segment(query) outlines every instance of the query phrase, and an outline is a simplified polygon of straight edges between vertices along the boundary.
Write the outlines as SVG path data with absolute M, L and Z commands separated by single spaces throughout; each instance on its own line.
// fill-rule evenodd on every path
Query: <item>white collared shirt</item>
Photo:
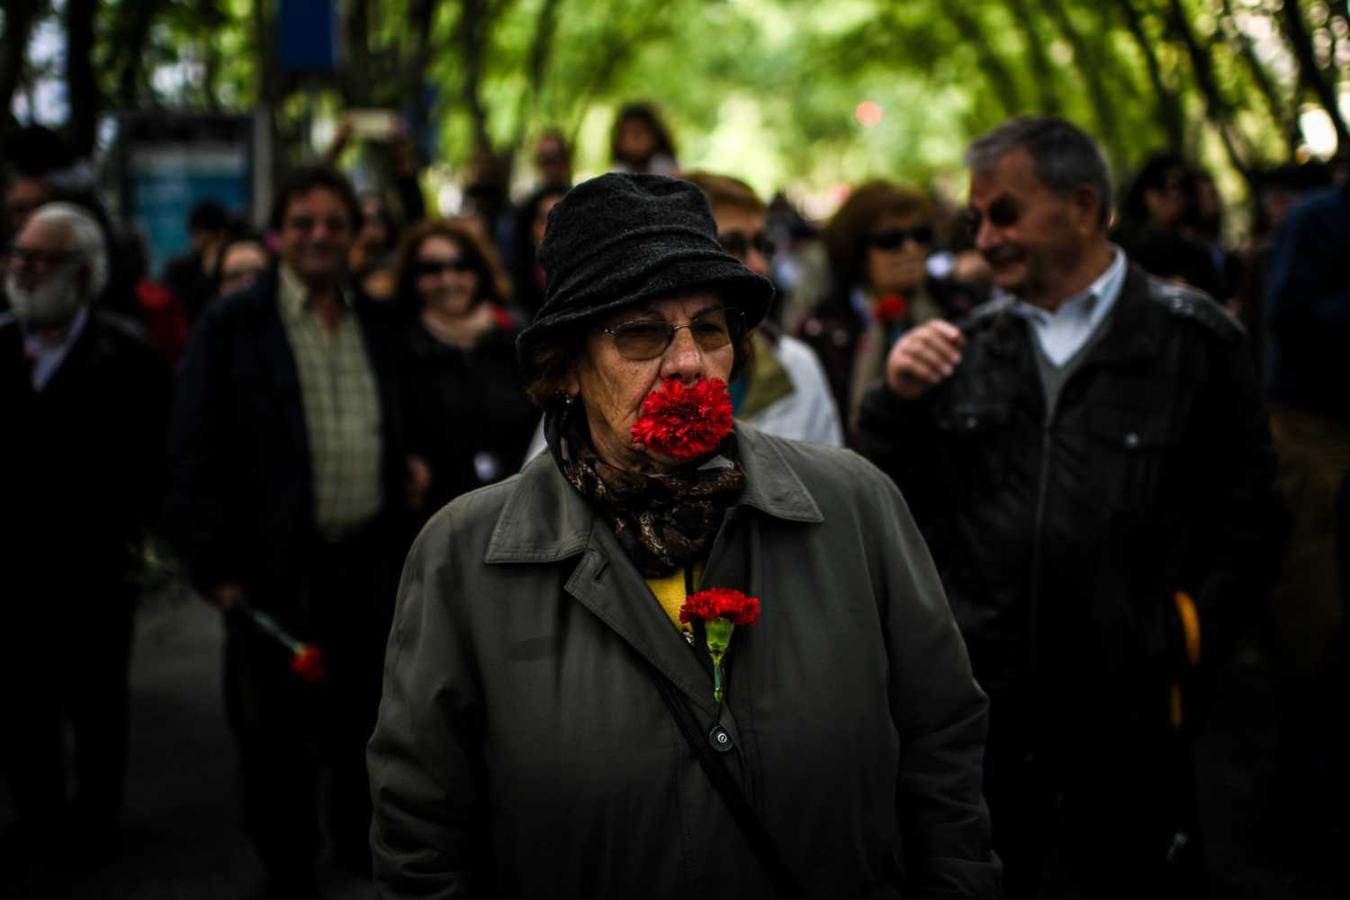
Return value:
M 1043 352 L 1056 367 L 1061 366 L 1070 359 L 1087 343 L 1114 305 L 1122 289 L 1127 269 L 1125 253 L 1113 245 L 1113 260 L 1104 272 L 1084 291 L 1068 299 L 1053 313 L 1014 297 L 1009 311 L 1026 319 L 1030 324 Z
M 23 330 L 24 352 L 32 362 L 31 371 L 31 380 L 34 390 L 40 392 L 45 388 L 55 374 L 86 326 L 88 315 L 88 307 L 81 307 L 61 336 L 49 338 L 31 332 L 21 323 Z

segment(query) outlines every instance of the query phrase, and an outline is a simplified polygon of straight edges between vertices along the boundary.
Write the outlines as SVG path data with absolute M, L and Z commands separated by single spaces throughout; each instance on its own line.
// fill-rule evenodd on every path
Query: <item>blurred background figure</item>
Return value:
M 1293 526 L 1284 565 L 1271 602 L 1272 639 L 1281 724 L 1277 796 L 1285 805 L 1276 811 L 1276 821 L 1298 823 L 1280 837 L 1292 847 L 1324 852 L 1345 841 L 1350 785 L 1344 764 L 1350 749 L 1350 720 L 1327 712 L 1350 708 L 1350 663 L 1347 659 L 1347 609 L 1350 605 L 1350 264 L 1350 186 L 1342 185 L 1311 194 L 1288 210 L 1274 236 L 1269 256 L 1267 317 L 1272 424 L 1281 465 L 1281 486 L 1293 511 Z M 1307 796 L 1319 796 L 1317 804 L 1306 805 Z
M 1223 300 L 1219 272 L 1207 248 L 1188 234 L 1188 223 L 1193 222 L 1196 205 L 1196 184 L 1193 170 L 1180 155 L 1170 152 L 1158 152 L 1150 156 L 1138 172 L 1122 198 L 1120 221 L 1111 236 L 1133 260 L 1151 274 L 1199 289 L 1217 299 Z
M 559 185 L 570 187 L 574 177 L 572 148 L 561 130 L 551 127 L 541 135 L 536 145 L 534 160 L 536 181 L 541 185 Z
M 784 333 L 769 318 L 753 333 L 754 357 L 730 385 L 735 417 L 777 436 L 838 446 L 844 442 L 838 413 L 821 363 L 808 345 Z M 696 170 L 680 176 L 698 186 L 710 203 L 722 247 L 756 274 L 770 279 L 775 249 L 766 232 L 767 208 L 749 185 L 735 178 Z
M 266 273 L 272 264 L 272 260 L 263 237 L 255 232 L 244 230 L 233 235 L 223 244 L 218 257 L 218 265 L 213 277 L 216 297 L 222 297 L 250 286 Z
M 536 188 L 516 207 L 512 229 L 511 278 L 514 291 L 512 304 L 526 319 L 531 318 L 541 305 L 545 284 L 545 274 L 537 263 L 536 252 L 545 232 L 549 211 L 567 193 L 568 184 L 548 182 Z
M 164 269 L 163 283 L 182 306 L 189 322 L 195 321 L 201 310 L 215 294 L 214 274 L 217 268 L 220 250 L 229 237 L 232 226 L 225 208 L 216 201 L 205 201 L 193 207 L 186 223 L 191 251 L 169 260 Z
M 5 410 L 5 437 L 0 443 L 0 544 L 5 562 L 4 625 L 0 630 L 0 746 L 27 851 L 66 864 L 99 864 L 117 855 L 128 742 L 128 665 L 144 535 L 159 507 L 165 471 L 164 451 L 170 389 L 169 368 L 129 324 L 92 307 L 108 280 L 108 255 L 99 223 L 84 210 L 68 203 L 48 203 L 28 211 L 7 260 L 6 289 L 13 311 L 0 315 L 0 409 Z M 73 739 L 73 770 L 67 774 L 66 727 Z
M 935 241 L 930 202 L 922 193 L 890 182 L 872 181 L 855 188 L 830 220 L 823 234 L 832 273 L 831 293 L 816 305 L 799 327 L 799 335 L 815 350 L 825 369 L 848 432 L 852 428 L 863 393 L 881 382 L 888 350 L 908 328 L 936 317 L 942 312 L 928 291 L 927 261 Z
M 611 166 L 614 171 L 638 174 L 642 173 L 672 175 L 678 171 L 677 153 L 673 139 L 657 108 L 649 102 L 641 101 L 624 105 L 616 116 L 611 135 Z
M 380 193 L 368 193 L 361 197 L 362 222 L 351 249 L 348 265 L 354 279 L 364 293 L 372 299 L 382 301 L 391 299 L 395 293 L 394 258 L 400 237 L 400 224 L 385 198 Z
M 414 475 L 411 499 L 417 525 L 456 496 L 515 473 L 522 463 L 538 413 L 524 393 L 516 371 L 515 339 L 520 325 L 507 309 L 507 283 L 490 248 L 474 230 L 454 221 L 436 220 L 420 224 L 408 234 L 399 255 L 397 269 L 397 302 L 401 317 L 403 416 Z

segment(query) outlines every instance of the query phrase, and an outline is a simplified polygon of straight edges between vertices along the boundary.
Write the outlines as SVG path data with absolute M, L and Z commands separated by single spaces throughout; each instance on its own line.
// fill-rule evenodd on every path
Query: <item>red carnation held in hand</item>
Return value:
M 327 670 L 321 652 L 317 646 L 310 644 L 300 644 L 294 652 L 291 661 L 291 669 L 305 681 L 312 684 L 324 681 L 327 677 Z
M 691 460 L 712 453 L 733 430 L 732 406 L 726 383 L 719 379 L 701 380 L 687 387 L 679 379 L 671 378 L 643 401 L 640 416 L 630 431 L 633 439 L 650 450 L 680 461 Z

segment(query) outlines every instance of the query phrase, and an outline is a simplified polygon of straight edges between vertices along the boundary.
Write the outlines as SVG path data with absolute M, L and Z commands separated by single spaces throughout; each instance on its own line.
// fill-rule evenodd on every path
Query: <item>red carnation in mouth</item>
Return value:
M 683 462 L 712 453 L 733 430 L 732 406 L 726 383 L 719 379 L 701 380 L 688 387 L 676 378 L 664 382 L 660 389 L 648 395 L 643 402 L 640 416 L 631 431 L 632 439 L 649 450 Z

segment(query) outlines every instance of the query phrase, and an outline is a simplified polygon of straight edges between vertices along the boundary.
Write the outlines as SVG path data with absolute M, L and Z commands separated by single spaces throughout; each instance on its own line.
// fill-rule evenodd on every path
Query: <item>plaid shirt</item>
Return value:
M 306 294 L 306 290 L 294 273 L 282 266 L 278 296 L 281 318 L 295 358 L 310 452 L 315 526 L 322 537 L 336 539 L 370 520 L 382 504 L 381 468 L 382 460 L 381 409 L 375 375 L 365 346 L 360 326 L 352 310 L 350 297 L 343 292 L 336 332 L 329 334 Z

